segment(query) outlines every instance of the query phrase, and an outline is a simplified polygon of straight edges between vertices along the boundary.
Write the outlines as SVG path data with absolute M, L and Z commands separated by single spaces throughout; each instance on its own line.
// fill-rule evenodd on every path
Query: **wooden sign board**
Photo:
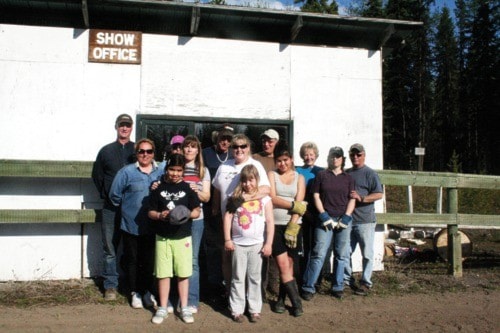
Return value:
M 89 42 L 88 61 L 91 62 L 111 63 L 130 64 L 141 64 L 142 34 L 141 32 L 107 30 L 91 29 L 89 31 Z

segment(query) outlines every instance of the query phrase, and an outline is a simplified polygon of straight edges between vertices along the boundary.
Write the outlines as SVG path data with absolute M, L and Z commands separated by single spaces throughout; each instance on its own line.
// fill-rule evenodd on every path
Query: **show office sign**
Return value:
M 141 64 L 142 32 L 130 31 L 100 30 L 99 29 L 89 29 L 89 42 L 88 61 L 91 62 L 111 63 L 130 64 Z

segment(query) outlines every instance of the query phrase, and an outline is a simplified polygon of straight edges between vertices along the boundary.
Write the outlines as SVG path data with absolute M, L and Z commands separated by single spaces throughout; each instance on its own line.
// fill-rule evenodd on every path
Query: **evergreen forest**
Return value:
M 425 147 L 425 154 L 422 166 L 424 171 L 453 172 L 500 175 L 500 164 L 495 154 L 500 153 L 499 126 L 500 99 L 499 68 L 499 42 L 500 0 L 455 0 L 455 7 L 453 11 L 446 7 L 436 10 L 431 0 L 353 0 L 350 5 L 349 14 L 355 16 L 401 20 L 418 21 L 423 23 L 423 28 L 406 39 L 405 43 L 384 58 L 383 69 L 384 169 L 418 170 L 418 158 L 415 154 L 415 147 Z M 303 11 L 336 14 L 339 8 L 336 3 L 323 0 L 307 0 L 298 3 Z

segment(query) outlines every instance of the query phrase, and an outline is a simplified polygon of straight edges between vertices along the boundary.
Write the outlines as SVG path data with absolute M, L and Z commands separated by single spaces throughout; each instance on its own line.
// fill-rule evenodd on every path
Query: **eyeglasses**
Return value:
M 232 137 L 230 136 L 224 136 L 220 137 L 219 141 L 229 141 L 229 143 L 232 139 Z
M 171 145 L 172 150 L 177 150 L 182 148 L 182 144 L 180 143 L 175 143 Z
M 244 144 L 242 145 L 232 145 L 231 148 L 235 150 L 239 148 L 240 149 L 246 149 L 248 146 L 248 144 Z
M 363 153 L 351 153 L 350 156 L 352 157 L 357 156 L 355 157 L 359 157 L 363 156 Z
M 128 123 L 119 123 L 118 127 L 119 126 L 120 127 L 124 127 L 131 128 L 132 126 L 132 124 Z
M 139 149 L 137 152 L 137 154 L 153 154 L 154 150 L 152 149 Z

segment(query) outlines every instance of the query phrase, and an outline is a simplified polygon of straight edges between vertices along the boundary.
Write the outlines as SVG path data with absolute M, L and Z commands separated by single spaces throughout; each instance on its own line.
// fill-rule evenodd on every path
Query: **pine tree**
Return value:
M 349 15 L 354 16 L 366 17 L 377 18 L 382 18 L 385 16 L 384 11 L 382 4 L 382 0 L 356 0 L 352 1 L 351 0 L 348 10 Z
M 498 25 L 498 3 L 485 0 L 475 0 L 475 6 L 476 10 L 471 28 L 469 49 L 466 54 L 466 64 L 465 73 L 467 85 L 466 96 L 466 103 L 469 126 L 467 133 L 467 155 L 468 167 L 472 172 L 500 174 L 500 167 L 496 161 L 496 155 L 500 142 L 497 132 L 499 117 L 499 84 L 498 80 L 499 70 Z
M 302 3 L 301 11 L 306 12 L 311 12 L 329 14 L 338 14 L 338 6 L 335 0 L 330 2 L 326 0 L 295 0 L 294 2 L 295 4 Z
M 424 28 L 406 39 L 404 46 L 396 50 L 384 60 L 384 146 L 384 163 L 388 168 L 407 169 L 416 169 L 416 159 L 414 155 L 414 148 L 421 145 L 425 147 L 428 125 L 427 118 L 431 111 L 432 99 L 430 67 L 431 67 L 428 37 L 429 21 L 429 0 L 389 0 L 386 7 L 387 18 L 405 20 L 424 21 Z
M 456 0 L 455 3 L 456 7 L 455 11 L 456 23 L 456 28 L 458 33 L 458 37 L 457 41 L 458 45 L 458 54 L 459 84 L 458 91 L 459 97 L 458 110 L 462 133 L 462 138 L 457 144 L 457 152 L 464 160 L 463 164 L 465 172 L 469 171 L 470 160 L 472 156 L 470 146 L 468 133 L 471 133 L 471 123 L 468 118 L 467 84 L 467 73 L 466 69 L 467 57 L 467 52 L 469 48 L 471 28 L 474 10 L 472 7 L 471 0 Z
M 433 71 L 435 75 L 434 82 L 434 106 L 431 118 L 429 123 L 432 128 L 428 142 L 427 159 L 430 163 L 430 169 L 437 171 L 444 171 L 448 163 L 454 152 L 458 149 L 457 144 L 462 140 L 460 126 L 459 102 L 458 98 L 459 80 L 458 48 L 454 33 L 454 26 L 451 18 L 449 9 L 445 6 L 439 15 L 437 15 L 438 22 L 433 38 L 434 42 L 433 55 L 434 64 Z
M 382 5 L 382 0 L 366 0 L 363 7 L 362 8 L 361 14 L 363 17 L 380 18 L 384 17 L 384 13 Z

